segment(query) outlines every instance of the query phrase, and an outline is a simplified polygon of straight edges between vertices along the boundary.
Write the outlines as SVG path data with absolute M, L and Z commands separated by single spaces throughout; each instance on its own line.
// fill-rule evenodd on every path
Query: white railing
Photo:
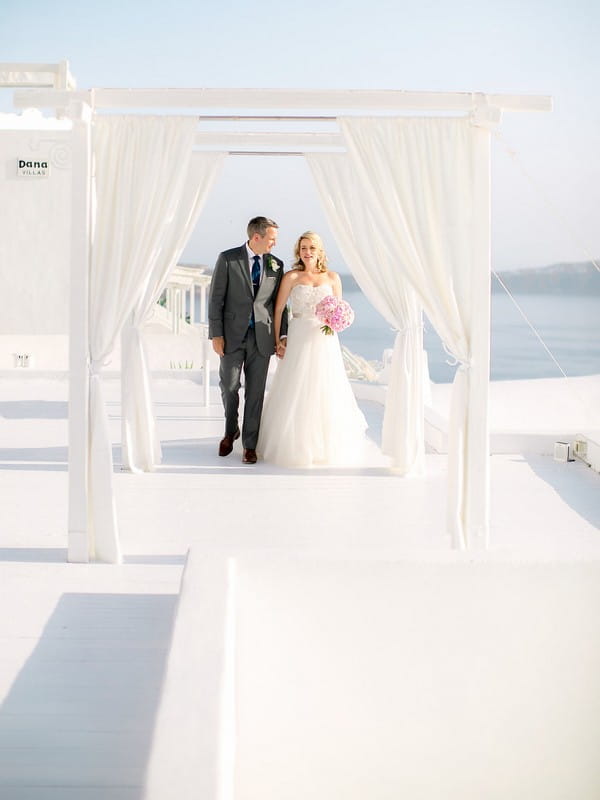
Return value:
M 207 325 L 207 290 L 210 284 L 211 276 L 203 273 L 202 268 L 192 268 L 178 265 L 173 271 L 165 288 L 166 309 L 170 313 L 172 322 L 172 332 L 176 334 L 181 333 L 181 323 L 188 323 L 192 325 Z M 196 319 L 196 289 L 200 291 L 200 303 L 198 319 Z

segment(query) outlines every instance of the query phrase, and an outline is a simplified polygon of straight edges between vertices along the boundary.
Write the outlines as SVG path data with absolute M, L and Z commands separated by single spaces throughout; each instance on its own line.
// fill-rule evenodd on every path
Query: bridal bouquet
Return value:
M 327 335 L 332 335 L 334 332 L 338 333 L 350 326 L 354 320 L 354 313 L 350 304 L 343 300 L 330 295 L 328 295 L 316 305 L 315 312 L 317 319 L 324 324 L 321 328 L 322 332 Z

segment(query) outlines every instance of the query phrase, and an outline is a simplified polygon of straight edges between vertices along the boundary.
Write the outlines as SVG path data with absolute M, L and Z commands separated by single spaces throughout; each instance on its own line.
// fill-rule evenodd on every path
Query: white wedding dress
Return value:
M 284 358 L 279 360 L 270 390 L 265 399 L 261 421 L 257 452 L 266 462 L 285 467 L 330 466 L 347 466 L 359 464 L 363 454 L 367 423 L 357 404 L 345 372 L 341 350 L 337 334 L 327 335 L 321 331 L 322 323 L 315 317 L 315 306 L 333 290 L 329 285 L 315 286 L 295 285 L 290 292 L 291 314 L 289 319 L 287 347 Z

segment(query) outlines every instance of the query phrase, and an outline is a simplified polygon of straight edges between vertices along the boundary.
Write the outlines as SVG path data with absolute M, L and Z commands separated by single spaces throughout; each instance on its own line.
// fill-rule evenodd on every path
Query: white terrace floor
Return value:
M 444 530 L 446 457 L 428 454 L 426 478 L 405 480 L 390 472 L 378 449 L 381 409 L 376 403 L 363 403 L 372 437 L 362 469 L 281 471 L 265 464 L 242 466 L 238 449 L 225 460 L 215 454 L 222 431 L 222 414 L 215 389 L 211 408 L 202 406 L 202 387 L 188 380 L 158 380 L 154 390 L 165 463 L 155 474 L 131 475 L 115 470 L 115 486 L 124 562 L 123 566 L 67 564 L 67 382 L 31 379 L 4 381 L 0 400 L 0 719 L 0 799 L 9 800 L 141 800 L 182 570 L 187 549 L 250 553 L 254 556 L 290 554 L 305 560 L 335 558 L 351 561 L 366 559 L 411 563 L 485 560 L 499 562 L 600 565 L 600 476 L 579 462 L 562 464 L 541 456 L 502 455 L 492 457 L 491 546 L 486 554 L 453 553 Z M 105 382 L 114 441 L 120 436 L 118 381 Z M 119 464 L 119 446 L 115 444 L 115 464 Z

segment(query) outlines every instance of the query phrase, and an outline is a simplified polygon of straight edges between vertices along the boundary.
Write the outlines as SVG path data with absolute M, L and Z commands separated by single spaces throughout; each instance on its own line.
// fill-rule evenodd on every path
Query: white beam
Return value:
M 59 90 L 69 90 L 75 88 L 75 82 L 69 71 L 68 61 L 62 61 L 54 64 L 46 64 L 27 62 L 0 62 L 0 86 L 8 88 L 23 88 L 27 87 L 48 88 Z
M 19 62 L 0 62 L 0 71 L 19 71 L 32 72 L 36 71 L 41 72 L 52 72 L 56 73 L 60 63 Z
M 314 111 L 333 110 L 339 115 L 351 111 L 357 112 L 446 111 L 469 111 L 474 109 L 484 96 L 488 105 L 506 111 L 552 111 L 552 98 L 548 96 L 536 96 L 495 94 L 487 95 L 471 92 L 412 92 L 400 90 L 341 90 L 273 89 L 161 88 L 117 89 L 98 88 L 93 90 L 93 104 L 96 109 L 143 108 L 238 109 L 254 110 L 309 109 Z M 66 106 L 71 98 L 91 102 L 87 92 L 66 93 L 50 90 L 15 91 L 14 103 L 18 107 L 54 107 Z
M 230 151 L 255 150 L 256 148 L 285 149 L 297 151 L 328 150 L 345 150 L 343 139 L 341 135 L 336 133 L 313 133 L 277 132 L 227 132 L 219 131 L 217 132 L 198 132 L 195 137 L 194 143 L 196 147 L 213 150 Z
M 71 74 L 70 74 L 68 61 L 64 60 L 57 64 L 57 70 L 56 89 L 75 89 L 76 84 Z
M 491 215 L 490 134 L 485 128 L 481 128 L 475 144 L 474 165 L 476 209 L 477 218 L 472 231 L 472 246 L 474 270 L 471 276 L 472 327 L 471 332 L 471 350 L 472 362 L 469 372 L 469 413 L 466 432 L 467 444 L 464 496 L 466 545 L 469 550 L 486 550 L 489 542 L 490 485 L 489 432 L 489 388 L 490 366 L 491 298 Z
M 336 116 L 331 114 L 325 115 L 320 115 L 312 114 L 309 116 L 298 114 L 273 114 L 254 115 L 246 114 L 241 115 L 231 114 L 207 114 L 203 113 L 199 118 L 201 122 L 227 121 L 244 122 L 266 121 L 271 122 L 300 122 L 305 121 L 316 122 L 336 122 Z
M 78 563 L 89 562 L 88 477 L 89 429 L 88 422 L 89 390 L 88 361 L 89 352 L 88 337 L 88 295 L 91 223 L 90 219 L 91 207 L 90 177 L 91 169 L 91 108 L 81 104 L 74 104 L 69 107 L 69 116 L 73 120 L 72 135 L 71 251 L 70 288 L 69 383 L 69 501 L 68 524 L 68 561 Z

